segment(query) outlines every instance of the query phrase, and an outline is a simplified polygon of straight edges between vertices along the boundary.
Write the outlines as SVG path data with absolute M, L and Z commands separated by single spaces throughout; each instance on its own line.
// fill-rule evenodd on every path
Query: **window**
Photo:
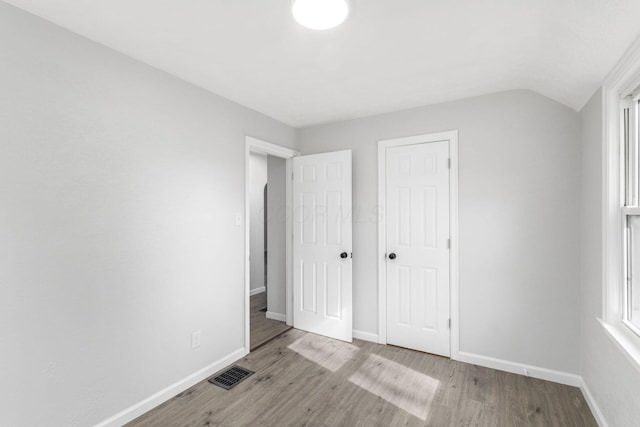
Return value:
M 600 321 L 605 330 L 626 356 L 640 368 L 640 39 L 638 39 L 608 76 L 602 87 L 603 107 L 603 135 L 604 139 L 603 162 L 603 242 L 602 253 L 603 265 L 603 314 Z
M 624 168 L 623 186 L 625 203 L 622 209 L 623 239 L 624 254 L 623 259 L 624 279 L 622 288 L 622 322 L 635 333 L 640 335 L 640 208 L 639 204 L 640 198 L 639 191 L 640 187 L 639 174 L 640 169 L 639 142 L 639 133 L 638 118 L 640 97 L 630 93 L 621 100 L 622 125 L 621 138 Z

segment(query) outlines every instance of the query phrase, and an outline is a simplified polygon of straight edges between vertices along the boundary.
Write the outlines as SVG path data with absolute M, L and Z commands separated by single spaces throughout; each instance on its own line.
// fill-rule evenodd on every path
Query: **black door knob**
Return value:
M 345 259 L 349 256 L 348 255 L 346 252 L 342 252 L 340 255 L 340 258 Z
M 390 253 L 388 256 L 389 259 L 394 260 L 396 258 L 396 254 L 394 253 Z

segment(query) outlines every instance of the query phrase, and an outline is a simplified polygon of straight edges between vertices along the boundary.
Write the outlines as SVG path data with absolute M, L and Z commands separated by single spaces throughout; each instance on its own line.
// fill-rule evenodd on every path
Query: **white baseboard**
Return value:
M 378 343 L 378 334 L 357 330 L 353 330 L 352 332 L 354 338 L 358 339 L 375 343 Z
M 253 296 L 262 293 L 266 291 L 266 287 L 262 286 L 264 287 L 261 287 L 253 289 L 250 290 L 250 296 Z
M 286 316 L 287 315 L 278 313 L 267 311 L 266 314 L 266 318 L 279 321 L 286 322 Z
M 223 368 L 229 365 L 243 357 L 247 354 L 244 347 L 235 351 L 204 368 L 173 384 L 145 399 L 99 423 L 94 427 L 119 427 L 133 420 L 201 381 L 211 376 Z
M 608 424 L 602 412 L 596 402 L 590 390 L 584 380 L 581 377 L 580 388 L 585 399 L 599 427 L 608 427 Z
M 527 376 L 572 386 L 579 387 L 581 383 L 581 378 L 579 375 L 538 367 L 474 354 L 463 352 L 459 352 L 457 360 L 463 362 L 499 370 Z

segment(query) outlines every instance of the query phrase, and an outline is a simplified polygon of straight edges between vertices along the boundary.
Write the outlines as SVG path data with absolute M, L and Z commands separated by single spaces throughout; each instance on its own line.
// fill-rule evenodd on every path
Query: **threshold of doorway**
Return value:
M 283 330 L 282 330 L 258 343 L 250 349 L 250 351 L 254 351 L 263 346 L 269 342 L 277 338 L 283 334 L 289 331 L 294 328 L 291 326 L 287 326 L 289 327 Z

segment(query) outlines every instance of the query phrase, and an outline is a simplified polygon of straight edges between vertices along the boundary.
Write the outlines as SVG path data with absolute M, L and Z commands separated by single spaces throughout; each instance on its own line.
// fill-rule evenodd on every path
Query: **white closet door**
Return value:
M 386 148 L 386 168 L 387 314 L 387 343 L 445 356 L 450 356 L 449 299 L 449 239 L 450 235 L 449 218 L 449 141 L 444 141 Z

